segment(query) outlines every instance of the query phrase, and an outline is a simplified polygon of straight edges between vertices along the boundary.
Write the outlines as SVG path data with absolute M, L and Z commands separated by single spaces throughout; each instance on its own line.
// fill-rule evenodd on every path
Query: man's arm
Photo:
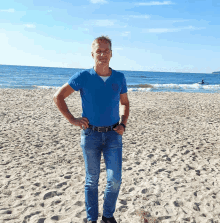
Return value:
M 123 114 L 121 118 L 122 121 L 120 122 L 122 123 L 126 126 L 129 114 L 129 101 L 127 95 L 127 93 L 123 93 L 125 94 L 120 94 L 120 99 L 121 105 L 125 108 L 122 110 L 124 110 L 122 114 Z
M 54 95 L 53 100 L 60 111 L 66 119 L 70 122 L 74 120 L 75 119 L 73 115 L 69 111 L 64 99 L 70 95 L 70 94 L 74 92 L 74 91 L 71 86 L 67 83 L 66 82 Z
M 55 103 L 59 110 L 68 121 L 70 122 L 72 122 L 70 121 L 75 119 L 73 115 L 72 115 L 68 109 L 68 108 L 65 102 L 64 98 L 60 97 L 54 97 L 53 99 Z

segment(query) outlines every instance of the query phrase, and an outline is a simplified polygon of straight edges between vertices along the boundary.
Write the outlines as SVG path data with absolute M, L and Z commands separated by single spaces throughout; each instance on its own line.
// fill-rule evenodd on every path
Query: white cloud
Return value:
M 107 3 L 107 1 L 105 0 L 90 0 L 90 2 L 94 4 L 101 3 L 102 4 L 103 3 Z
M 174 20 L 171 22 L 185 22 L 190 20 Z
M 141 3 L 137 3 L 137 5 L 149 6 L 156 5 L 168 5 L 175 4 L 170 1 L 165 1 L 161 2 L 155 1 L 151 1 L 153 2 Z
M 154 28 L 152 29 L 148 29 L 148 32 L 153 33 L 163 33 L 170 32 L 174 32 L 178 31 L 178 29 L 174 29 L 162 28 Z
M 85 28 L 90 28 L 95 26 L 98 27 L 115 28 L 115 29 L 124 28 L 125 28 L 125 27 L 124 23 L 120 22 L 119 20 L 113 19 L 102 19 L 98 20 L 88 20 L 84 22 Z
M 113 26 L 114 25 L 114 21 L 110 20 L 96 20 L 92 22 L 93 25 L 100 26 Z
M 0 10 L 0 12 L 5 12 L 14 13 L 16 11 L 13 9 L 8 9 L 6 10 Z
M 121 36 L 127 36 L 131 33 L 129 32 L 125 32 L 121 33 Z
M 36 26 L 32 24 L 25 24 L 25 27 L 30 28 L 36 28 Z
M 205 27 L 197 27 L 189 26 L 182 29 L 189 29 L 198 30 L 205 29 Z
M 131 15 L 129 17 L 136 18 L 140 18 L 147 19 L 151 17 L 147 15 Z
M 151 29 L 143 30 L 143 32 L 158 33 L 162 33 L 173 32 L 178 32 L 186 29 L 187 31 L 187 29 L 190 30 L 198 30 L 206 28 L 204 27 L 199 28 L 191 26 L 186 26 L 188 27 L 174 28 L 155 28 Z

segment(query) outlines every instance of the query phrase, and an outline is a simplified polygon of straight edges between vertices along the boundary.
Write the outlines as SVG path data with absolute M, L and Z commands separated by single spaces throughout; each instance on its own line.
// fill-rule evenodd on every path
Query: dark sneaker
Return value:
M 102 221 L 105 223 L 117 223 L 114 217 L 114 216 L 110 218 L 105 218 L 107 217 L 102 216 Z
M 84 218 L 83 221 L 83 223 L 97 223 L 97 221 L 90 221 L 86 219 L 88 218 Z

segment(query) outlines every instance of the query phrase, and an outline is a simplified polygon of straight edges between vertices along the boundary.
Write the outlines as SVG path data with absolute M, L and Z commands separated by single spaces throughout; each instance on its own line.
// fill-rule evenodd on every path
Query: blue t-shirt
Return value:
M 126 80 L 124 74 L 116 71 L 112 69 L 112 75 L 105 81 L 95 72 L 94 68 L 88 70 L 84 70 L 76 73 L 69 79 L 68 84 L 76 91 L 80 90 L 80 93 L 82 101 L 82 117 L 86 117 L 89 121 L 89 124 L 99 127 L 106 126 L 110 126 L 116 123 L 120 120 L 119 114 L 119 110 L 120 94 L 127 93 L 127 89 Z

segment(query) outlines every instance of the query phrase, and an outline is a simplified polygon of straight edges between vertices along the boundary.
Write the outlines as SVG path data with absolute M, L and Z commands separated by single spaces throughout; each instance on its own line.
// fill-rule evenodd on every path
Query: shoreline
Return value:
M 220 93 L 145 92 L 128 92 L 128 98 L 130 102 L 130 114 L 128 119 L 126 131 L 123 135 L 123 159 L 122 182 L 114 215 L 117 222 L 126 223 L 134 223 L 141 222 L 140 217 L 136 212 L 142 210 L 147 212 L 146 219 L 154 219 L 158 222 L 220 222 L 220 98 Z M 53 96 L 58 89 L 36 89 L 32 90 L 16 89 L 0 89 L 0 119 L 1 123 L 0 132 L 0 222 L 19 223 L 24 221 L 37 222 L 41 221 L 47 223 L 55 219 L 62 223 L 81 222 L 86 217 L 84 192 L 85 176 L 84 160 L 80 145 L 80 128 L 72 125 L 64 118 L 53 102 Z M 82 110 L 79 90 L 64 100 L 74 117 L 81 117 Z M 102 155 L 101 160 L 99 184 L 99 220 L 101 219 L 103 202 L 103 193 L 106 183 L 105 163 Z
M 141 87 L 128 87 L 128 92 L 152 93 L 186 93 L 195 94 L 193 93 L 200 94 L 220 94 L 220 90 L 214 91 L 214 92 L 202 89 L 199 89 L 200 92 L 196 92 L 196 89 L 194 89 L 194 92 L 178 91 L 151 91 L 152 88 L 153 90 L 153 86 L 150 84 L 141 84 L 140 83 Z M 61 87 L 38 87 L 36 88 L 29 89 L 13 88 L 0 88 L 1 92 L 3 90 L 15 90 L 32 91 L 36 91 L 47 90 L 52 91 L 56 91 Z M 208 84 L 207 86 L 209 86 Z

